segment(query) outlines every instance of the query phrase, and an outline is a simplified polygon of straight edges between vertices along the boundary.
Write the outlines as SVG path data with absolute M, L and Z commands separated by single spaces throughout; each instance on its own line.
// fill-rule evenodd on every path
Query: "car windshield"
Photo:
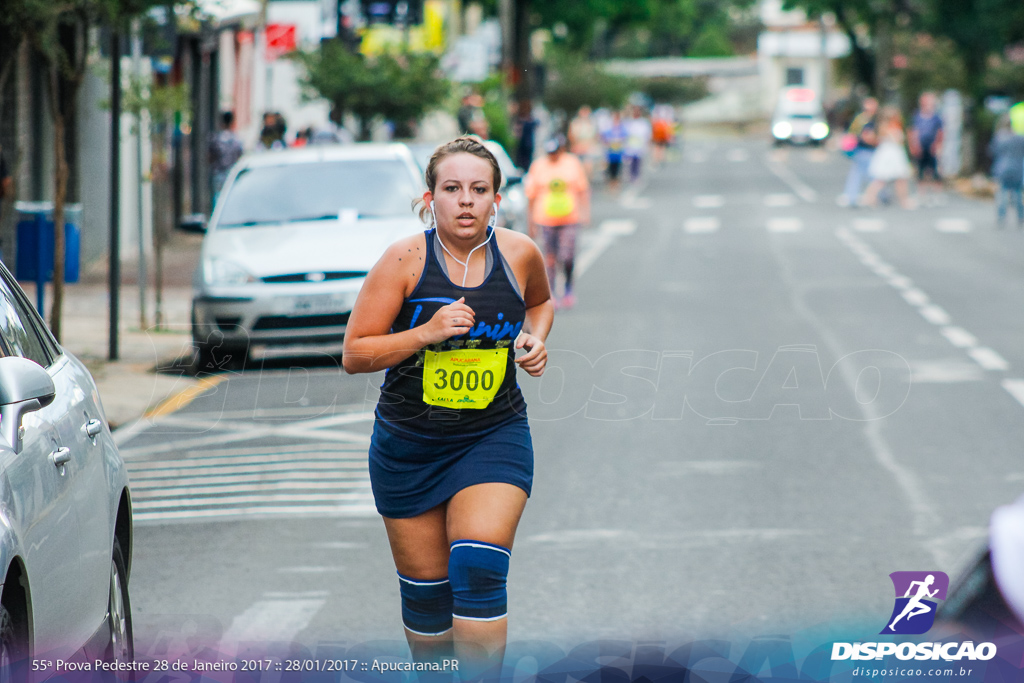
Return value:
M 331 220 L 347 215 L 363 218 L 385 218 L 411 215 L 411 201 L 420 194 L 414 177 L 403 162 L 396 160 L 346 160 L 253 167 L 241 171 L 227 193 L 217 227 L 227 228 L 291 222 Z

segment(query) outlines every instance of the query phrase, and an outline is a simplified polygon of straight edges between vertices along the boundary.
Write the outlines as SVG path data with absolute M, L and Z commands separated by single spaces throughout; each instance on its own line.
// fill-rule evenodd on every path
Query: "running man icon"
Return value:
M 944 600 L 948 589 L 949 577 L 943 572 L 932 571 L 930 572 L 895 572 L 890 575 L 896 591 L 896 600 L 890 621 L 881 634 L 922 634 L 927 632 L 934 623 L 937 600 Z

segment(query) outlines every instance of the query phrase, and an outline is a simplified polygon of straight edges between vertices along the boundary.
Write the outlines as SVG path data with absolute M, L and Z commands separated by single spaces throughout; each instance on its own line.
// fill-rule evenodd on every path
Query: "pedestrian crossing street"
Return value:
M 133 500 L 133 517 L 136 524 L 193 521 L 219 521 L 253 517 L 322 516 L 375 516 L 366 458 L 373 413 L 362 410 L 344 410 L 312 419 L 278 419 L 271 423 L 253 420 L 253 411 L 211 417 L 177 414 L 152 422 L 147 431 L 166 437 L 144 446 L 134 446 L 130 441 L 121 451 L 128 469 Z M 133 441 L 150 441 L 143 430 Z

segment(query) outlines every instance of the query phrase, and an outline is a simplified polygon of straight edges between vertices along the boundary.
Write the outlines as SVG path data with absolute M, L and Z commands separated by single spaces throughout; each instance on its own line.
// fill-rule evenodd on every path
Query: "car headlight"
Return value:
M 772 131 L 775 138 L 780 139 L 787 139 L 792 135 L 793 129 L 791 124 L 786 121 L 780 121 L 773 126 Z
M 814 122 L 810 128 L 809 133 L 812 138 L 816 140 L 821 140 L 827 137 L 830 131 L 829 127 L 825 122 Z
M 255 282 L 255 278 L 241 266 L 233 262 L 219 258 L 211 258 L 204 261 L 204 281 L 210 285 L 240 285 Z

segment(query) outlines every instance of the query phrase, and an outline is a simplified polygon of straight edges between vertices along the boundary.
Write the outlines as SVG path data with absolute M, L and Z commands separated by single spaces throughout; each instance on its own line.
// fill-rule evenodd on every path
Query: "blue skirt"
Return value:
M 449 499 L 462 489 L 481 483 L 507 483 L 517 486 L 530 495 L 533 475 L 533 448 L 527 418 L 516 417 L 485 433 L 463 438 L 454 435 L 443 440 L 430 440 L 395 434 L 386 428 L 380 420 L 375 421 L 369 452 L 369 472 L 372 490 L 378 512 L 387 518 L 410 518 L 424 513 Z

